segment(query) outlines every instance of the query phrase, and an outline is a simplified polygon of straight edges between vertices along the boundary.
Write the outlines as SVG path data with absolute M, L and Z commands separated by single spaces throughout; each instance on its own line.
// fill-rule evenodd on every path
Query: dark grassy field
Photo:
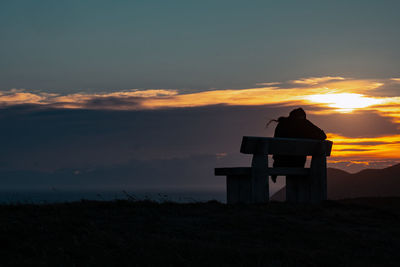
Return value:
M 221 266 L 400 266 L 400 198 L 371 198 L 329 202 L 315 206 L 291 205 L 280 203 L 271 203 L 267 205 L 226 205 L 215 202 L 188 204 L 118 201 L 108 202 L 83 201 L 74 203 L 37 205 L 0 205 L 0 235 L 2 246 L 0 253 L 0 266 L 17 265 L 79 266 Z

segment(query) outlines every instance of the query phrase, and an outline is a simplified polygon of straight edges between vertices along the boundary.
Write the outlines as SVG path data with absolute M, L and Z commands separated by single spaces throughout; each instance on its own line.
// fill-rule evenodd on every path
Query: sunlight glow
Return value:
M 361 94 L 353 93 L 329 93 L 327 94 L 317 94 L 306 96 L 305 99 L 310 101 L 316 103 L 326 104 L 328 107 L 335 108 L 338 112 L 345 113 L 351 112 L 355 110 L 355 109 L 359 109 L 381 104 L 386 100 L 371 97 L 367 97 Z

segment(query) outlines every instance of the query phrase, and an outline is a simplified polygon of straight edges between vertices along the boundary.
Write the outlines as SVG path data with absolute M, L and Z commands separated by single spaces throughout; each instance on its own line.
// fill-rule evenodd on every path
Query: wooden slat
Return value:
M 242 142 L 240 152 L 246 154 L 261 154 L 266 155 L 270 154 L 289 155 L 322 155 L 329 156 L 331 151 L 332 142 L 327 140 L 323 141 L 315 140 L 311 139 L 289 138 L 281 138 L 259 137 L 244 136 Z
M 290 175 L 286 176 L 286 202 L 301 203 L 309 203 L 311 200 L 310 176 L 305 176 Z
M 280 167 L 276 167 L 274 168 L 267 168 L 265 175 L 280 175 L 284 176 L 289 175 L 295 175 L 304 176 L 309 175 L 311 169 L 307 168 L 298 168 Z M 250 175 L 251 173 L 251 167 L 234 167 L 230 168 L 215 168 L 215 175 L 218 176 L 243 176 Z
M 271 175 L 280 175 L 284 176 L 288 175 L 305 176 L 306 176 L 310 174 L 310 169 L 308 168 L 298 168 L 280 167 L 277 167 L 273 168 L 268 168 L 268 174 Z
M 230 168 L 215 168 L 215 175 L 218 176 L 227 176 L 231 175 L 235 176 L 250 175 L 251 173 L 251 167 L 234 167 Z

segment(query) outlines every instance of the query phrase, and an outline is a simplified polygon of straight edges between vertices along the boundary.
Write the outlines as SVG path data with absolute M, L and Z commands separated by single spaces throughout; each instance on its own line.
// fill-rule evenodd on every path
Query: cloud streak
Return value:
M 400 94 L 394 95 L 385 95 L 385 88 L 393 89 L 399 87 L 398 78 L 382 79 L 377 80 L 367 79 L 353 79 L 335 76 L 305 78 L 286 82 L 276 82 L 258 83 L 256 88 L 212 90 L 189 93 L 171 89 L 155 89 L 143 90 L 135 89 L 109 93 L 79 93 L 64 95 L 42 92 L 31 92 L 21 89 L 0 92 L 0 107 L 5 107 L 24 104 L 30 104 L 56 108 L 78 109 L 115 110 L 144 110 L 177 108 L 198 107 L 216 105 L 248 106 L 267 105 L 295 106 L 304 105 L 318 108 L 311 112 L 322 114 L 342 112 L 343 113 L 361 109 L 375 111 L 400 123 Z
M 343 77 L 338 76 L 334 77 L 330 76 L 326 76 L 324 77 L 316 77 L 304 78 L 296 80 L 290 81 L 294 84 L 295 84 L 314 85 L 337 80 L 345 80 L 345 78 Z

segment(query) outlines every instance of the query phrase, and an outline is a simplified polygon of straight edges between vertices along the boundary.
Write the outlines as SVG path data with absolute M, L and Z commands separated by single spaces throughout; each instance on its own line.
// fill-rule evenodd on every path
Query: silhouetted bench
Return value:
M 244 136 L 242 142 L 240 152 L 246 154 L 253 154 L 252 162 L 250 167 L 215 168 L 215 176 L 227 176 L 227 203 L 264 203 L 269 201 L 269 175 L 276 175 L 286 176 L 286 201 L 293 202 L 317 203 L 327 199 L 327 186 L 326 157 L 330 155 L 333 142 L 327 140 L 323 141 L 308 139 L 280 138 L 254 137 Z M 286 155 L 295 155 L 312 156 L 310 168 L 277 167 L 273 168 L 268 167 L 268 156 L 273 154 Z

